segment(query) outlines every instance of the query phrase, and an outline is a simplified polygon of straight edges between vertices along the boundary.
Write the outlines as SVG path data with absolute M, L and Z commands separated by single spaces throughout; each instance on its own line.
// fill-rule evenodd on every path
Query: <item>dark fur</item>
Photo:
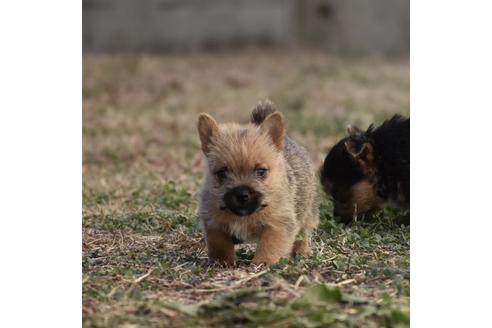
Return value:
M 258 104 L 252 111 L 250 121 L 254 124 L 259 126 L 265 119 L 266 117 L 276 111 L 276 110 L 273 105 L 270 101 L 263 101 Z
M 394 118 L 386 121 L 380 126 L 376 128 L 372 125 L 364 132 L 356 132 L 341 140 L 333 147 L 326 157 L 321 170 L 321 182 L 326 192 L 333 197 L 335 207 L 333 215 L 342 217 L 343 221 L 348 223 L 352 220 L 354 213 L 350 213 L 350 209 L 354 207 L 352 191 L 354 185 L 364 180 L 374 189 L 376 197 L 384 202 L 390 201 L 404 208 L 408 208 L 410 201 L 410 120 L 395 114 Z M 367 143 L 373 146 L 373 161 L 368 165 L 363 167 L 351 154 L 346 147 L 347 143 L 351 144 L 356 151 L 362 149 L 363 145 Z M 373 204 L 372 209 L 377 209 L 380 204 Z M 365 213 L 355 213 L 365 215 Z

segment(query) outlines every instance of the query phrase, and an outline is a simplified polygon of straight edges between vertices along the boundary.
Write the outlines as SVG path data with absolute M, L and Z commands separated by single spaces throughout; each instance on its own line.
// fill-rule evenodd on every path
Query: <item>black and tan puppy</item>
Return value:
M 282 114 L 274 109 L 272 103 L 266 102 L 257 106 L 252 113 L 251 123 L 243 125 L 233 123 L 219 124 L 208 114 L 202 113 L 198 121 L 198 130 L 206 160 L 205 178 L 201 190 L 199 216 L 205 235 L 210 261 L 231 264 L 235 262 L 234 244 L 238 241 L 256 242 L 257 246 L 253 263 L 274 264 L 281 258 L 296 254 L 309 255 L 311 234 L 318 224 L 318 205 L 315 188 L 315 176 L 306 150 L 297 144 L 286 135 L 284 118 Z
M 349 136 L 341 140 L 331 149 L 326 157 L 320 173 L 321 183 L 326 193 L 332 196 L 334 203 L 334 216 L 341 218 L 343 222 L 349 223 L 355 218 L 360 218 L 382 208 L 383 203 L 390 201 L 400 207 L 408 208 L 410 201 L 410 120 L 397 115 L 376 128 L 371 125 L 365 132 L 355 127 L 348 127 Z

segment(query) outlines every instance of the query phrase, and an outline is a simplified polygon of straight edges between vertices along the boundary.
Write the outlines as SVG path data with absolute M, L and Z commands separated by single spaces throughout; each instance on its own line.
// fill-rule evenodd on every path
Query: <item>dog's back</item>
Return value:
M 397 115 L 385 122 L 379 127 L 373 130 L 369 129 L 368 134 L 374 141 L 377 154 L 376 159 L 376 164 L 380 181 L 379 185 L 381 186 L 379 191 L 384 198 L 392 200 L 396 202 L 401 206 L 408 207 L 410 200 L 410 120 Z

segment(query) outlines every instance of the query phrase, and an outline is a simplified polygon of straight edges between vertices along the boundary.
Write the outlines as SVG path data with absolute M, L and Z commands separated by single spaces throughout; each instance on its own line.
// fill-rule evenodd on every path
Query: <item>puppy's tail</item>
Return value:
M 276 109 L 273 103 L 269 100 L 265 100 L 258 103 L 258 104 L 253 110 L 251 114 L 251 117 L 250 122 L 256 125 L 260 125 L 265 119 L 267 116 L 276 111 Z

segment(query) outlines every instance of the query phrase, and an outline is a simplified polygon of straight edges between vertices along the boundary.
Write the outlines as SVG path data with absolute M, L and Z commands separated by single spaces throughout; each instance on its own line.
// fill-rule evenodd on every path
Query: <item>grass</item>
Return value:
M 201 54 L 181 56 L 146 56 L 113 55 L 85 56 L 83 89 L 83 326 L 91 327 L 137 326 L 141 327 L 262 326 L 287 327 L 388 327 L 409 326 L 409 228 L 396 223 L 401 213 L 389 208 L 372 223 L 359 222 L 349 227 L 340 224 L 332 217 L 330 201 L 324 197 L 321 206 L 321 224 L 314 237 L 314 253 L 313 257 L 285 260 L 269 269 L 250 265 L 255 249 L 249 244 L 238 248 L 238 265 L 234 269 L 208 265 L 202 235 L 198 226 L 196 194 L 200 183 L 203 161 L 195 128 L 197 113 L 207 111 L 221 121 L 246 121 L 250 110 L 259 99 L 271 98 L 287 117 L 289 134 L 308 148 L 316 165 L 320 165 L 329 147 L 343 135 L 346 123 L 357 123 L 364 127 L 373 122 L 379 123 L 394 113 L 409 114 L 409 77 L 408 62 L 333 58 L 317 53 L 303 52 L 295 53 L 247 51 L 239 54 Z

